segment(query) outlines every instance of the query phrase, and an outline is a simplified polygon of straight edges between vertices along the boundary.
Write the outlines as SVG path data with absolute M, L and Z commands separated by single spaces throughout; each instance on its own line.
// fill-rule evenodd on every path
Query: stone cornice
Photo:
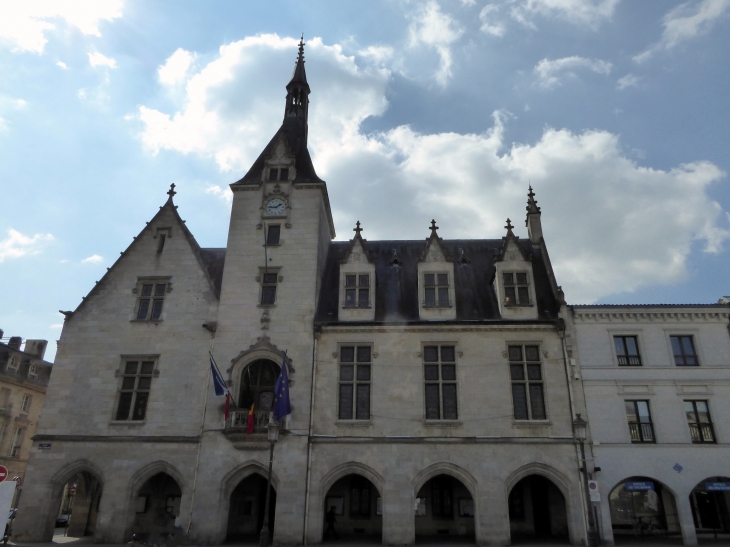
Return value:
M 730 316 L 730 312 L 722 310 L 704 311 L 602 311 L 592 311 L 574 310 L 574 317 L 576 322 L 593 323 L 623 323 L 630 322 L 634 323 L 647 322 L 677 323 L 688 322 L 721 323 L 727 323 Z

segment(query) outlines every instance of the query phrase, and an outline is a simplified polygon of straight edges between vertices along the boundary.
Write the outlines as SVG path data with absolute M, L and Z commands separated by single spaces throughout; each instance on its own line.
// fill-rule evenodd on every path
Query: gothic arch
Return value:
M 468 489 L 476 506 L 478 498 L 477 493 L 477 480 L 466 470 L 456 465 L 449 462 L 438 462 L 427 467 L 418 473 L 413 480 L 414 492 L 414 497 L 427 481 L 439 475 L 445 474 L 457 479 Z
M 571 491 L 571 485 L 570 481 L 563 473 L 548 465 L 538 462 L 533 462 L 522 466 L 512 472 L 505 481 L 505 496 L 509 496 L 509 494 L 517 483 L 524 478 L 530 475 L 540 475 L 550 480 L 559 488 L 565 499 L 568 505 L 571 499 L 570 493 Z
M 381 497 L 384 497 L 384 488 L 385 482 L 382 476 L 372 468 L 359 462 L 347 462 L 337 466 L 324 475 L 320 482 L 320 495 L 323 500 L 332 486 L 334 485 L 336 481 L 348 475 L 353 474 L 362 476 L 368 479 L 378 490 Z
M 134 499 L 137 495 L 140 489 L 148 479 L 159 473 L 166 473 L 178 483 L 180 490 L 184 492 L 186 482 L 183 478 L 182 474 L 171 464 L 163 460 L 159 460 L 146 465 L 139 470 L 130 478 L 129 485 L 130 498 Z

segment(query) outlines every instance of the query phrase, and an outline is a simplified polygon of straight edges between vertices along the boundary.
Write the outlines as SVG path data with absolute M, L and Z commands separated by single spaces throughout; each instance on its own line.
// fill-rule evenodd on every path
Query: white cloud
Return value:
M 640 82 L 640 78 L 632 74 L 628 74 L 621 78 L 617 82 L 617 89 L 622 90 L 626 89 L 628 87 L 633 87 L 638 86 L 639 82 Z
M 605 75 L 609 74 L 612 69 L 612 64 L 603 60 L 595 59 L 589 59 L 577 56 L 573 56 L 554 60 L 543 59 L 535 66 L 534 71 L 538 77 L 540 85 L 545 88 L 551 88 L 561 84 L 561 76 L 575 76 L 573 71 L 577 69 L 583 69 L 590 70 L 596 73 Z
M 112 58 L 106 56 L 98 52 L 89 52 L 88 54 L 90 65 L 94 68 L 98 66 L 105 66 L 113 69 L 117 68 L 116 61 Z
M 699 2 L 687 2 L 676 7 L 667 13 L 663 19 L 663 31 L 661 40 L 643 52 L 633 57 L 634 62 L 641 63 L 649 59 L 657 52 L 663 50 L 670 50 L 680 43 L 694 38 L 699 35 L 709 32 L 714 25 L 730 8 L 730 0 L 703 0 Z
M 535 15 L 558 18 L 574 24 L 595 29 L 604 21 L 611 19 L 620 0 L 511 0 L 511 16 L 519 22 L 531 28 L 535 27 L 533 20 Z
M 429 0 L 419 6 L 411 16 L 411 23 L 408 30 L 409 34 L 410 46 L 415 47 L 421 45 L 425 45 L 433 47 L 440 57 L 439 68 L 434 77 L 439 85 L 446 86 L 452 74 L 451 69 L 453 62 L 450 45 L 458 39 L 465 32 L 450 15 L 442 11 L 436 0 Z
M 98 264 L 103 263 L 104 259 L 101 255 L 94 254 L 82 260 L 81 262 L 85 264 Z
M 62 61 L 58 61 L 57 60 L 56 65 L 65 70 L 68 69 L 67 65 L 63 62 Z
M 13 229 L 7 231 L 8 236 L 4 240 L 0 240 L 0 263 L 7 259 L 18 258 L 25 256 L 40 254 L 44 246 L 55 238 L 50 234 L 36 234 L 32 236 L 27 236 Z
M 664 170 L 638 164 L 634 154 L 625 152 L 617 136 L 607 131 L 574 132 L 547 128 L 538 142 L 510 144 L 505 137 L 506 113 L 495 113 L 494 125 L 480 134 L 439 133 L 423 135 L 404 125 L 382 133 L 364 135 L 359 128 L 363 119 L 383 113 L 389 72 L 344 55 L 338 45 L 326 46 L 318 38 L 307 45 L 307 71 L 311 89 L 309 145 L 318 174 L 327 181 L 333 215 L 341 237 L 349 238 L 356 219 L 363 222 L 366 237 L 372 240 L 394 238 L 425 239 L 429 221 L 435 217 L 445 238 L 500 238 L 506 217 L 514 219 L 518 235 L 526 236 L 520 217 L 524 212 L 527 180 L 531 181 L 543 211 L 544 232 L 558 279 L 572 303 L 591 302 L 601 297 L 646 286 L 679 282 L 688 275 L 687 261 L 694 244 L 700 243 L 706 252 L 717 252 L 730 235 L 726 213 L 709 195 L 708 187 L 725 176 L 715 164 L 699 161 Z M 215 159 L 223 171 L 231 171 L 232 182 L 243 175 L 279 126 L 284 105 L 283 92 L 295 56 L 297 39 L 267 35 L 248 38 L 222 47 L 217 58 L 188 78 L 181 110 L 169 114 L 142 107 L 139 115 L 144 125 L 143 142 L 154 150 L 167 149 Z M 226 189 L 210 186 L 207 193 L 222 197 Z
M 166 63 L 158 68 L 158 77 L 160 82 L 166 85 L 174 85 L 184 80 L 195 58 L 195 55 L 179 47 L 166 61 Z
M 57 27 L 52 20 L 62 19 L 70 26 L 74 27 L 84 34 L 89 35 L 100 36 L 99 23 L 104 20 L 111 20 L 122 16 L 122 0 L 0 0 L 0 40 L 9 42 L 14 50 L 42 53 L 46 43 L 46 32 Z
M 504 25 L 502 22 L 493 20 L 491 15 L 499 11 L 499 6 L 495 4 L 486 4 L 479 13 L 479 18 L 482 23 L 480 29 L 483 32 L 498 37 L 504 36 L 506 30 Z

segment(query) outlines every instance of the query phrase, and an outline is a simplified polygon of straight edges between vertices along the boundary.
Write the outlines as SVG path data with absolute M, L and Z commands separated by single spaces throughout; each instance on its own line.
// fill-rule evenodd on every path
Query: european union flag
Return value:
M 289 394 L 289 384 L 286 360 L 286 355 L 284 355 L 280 374 L 275 385 L 275 401 L 274 405 L 273 416 L 276 421 L 280 421 L 285 416 L 291 413 L 291 408 Z

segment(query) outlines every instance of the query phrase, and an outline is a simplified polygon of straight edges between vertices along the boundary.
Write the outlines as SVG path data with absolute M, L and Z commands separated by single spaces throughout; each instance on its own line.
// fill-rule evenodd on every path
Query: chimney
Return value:
M 14 349 L 19 351 L 22 343 L 22 338 L 17 336 L 15 336 L 10 338 L 8 345 L 11 349 Z
M 39 359 L 43 359 L 44 357 L 47 346 L 47 340 L 26 340 L 24 352 L 29 354 Z

